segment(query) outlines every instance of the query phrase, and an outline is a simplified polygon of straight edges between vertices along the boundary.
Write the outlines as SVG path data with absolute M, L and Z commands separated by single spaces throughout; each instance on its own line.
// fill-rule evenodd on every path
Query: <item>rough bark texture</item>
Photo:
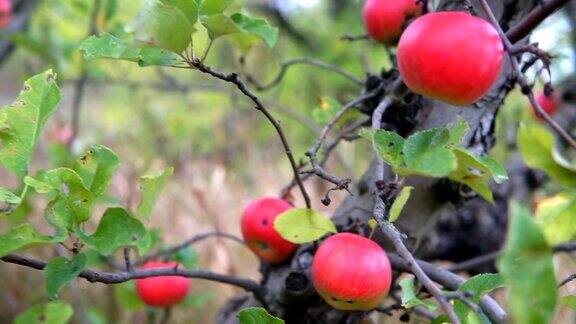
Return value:
M 528 200 L 530 193 L 529 187 L 538 183 L 538 177 L 525 168 L 521 161 L 513 162 L 509 168 L 511 182 L 495 187 L 495 205 L 488 203 L 459 185 L 443 180 L 415 177 L 408 179 L 407 184 L 416 188 L 397 225 L 408 237 L 406 243 L 418 258 L 429 260 L 448 260 L 459 261 L 500 249 L 506 232 L 508 200 L 513 199 Z M 315 243 L 301 246 L 290 262 L 276 267 L 262 266 L 262 281 L 268 290 L 265 300 L 259 302 L 250 296 L 239 296 L 230 301 L 222 310 L 217 319 L 218 323 L 228 324 L 236 323 L 235 315 L 239 309 L 263 304 L 270 312 L 283 318 L 288 323 L 360 323 L 366 314 L 340 312 L 326 305 L 314 291 L 309 277 L 312 258 L 316 248 Z M 491 92 L 483 99 L 472 107 L 462 108 L 451 107 L 444 102 L 430 101 L 408 93 L 400 103 L 396 103 L 385 113 L 383 127 L 405 135 L 415 130 L 421 130 L 453 123 L 461 115 L 470 125 L 470 130 L 465 140 L 466 145 L 477 154 L 486 154 L 494 144 L 495 117 L 505 98 L 514 85 L 514 80 L 507 62 L 501 76 Z M 374 200 L 374 191 L 373 171 L 371 167 L 355 185 L 350 196 L 339 207 L 332 218 L 340 230 L 361 231 L 366 229 L 355 224 L 365 224 L 372 215 Z M 538 4 L 537 0 L 524 1 L 516 0 L 493 0 L 489 3 L 505 30 L 512 26 Z M 368 91 L 382 82 L 389 84 L 398 77 L 396 71 L 388 71 L 378 77 L 372 76 L 366 81 Z M 453 10 L 462 6 L 462 1 L 447 1 L 441 1 L 440 9 Z M 362 107 L 363 112 L 370 114 L 380 100 L 372 100 Z M 381 236 L 376 235 L 376 239 L 389 249 Z M 385 175 L 390 180 L 394 174 L 388 169 Z M 489 266 L 476 271 L 488 271 L 493 269 Z

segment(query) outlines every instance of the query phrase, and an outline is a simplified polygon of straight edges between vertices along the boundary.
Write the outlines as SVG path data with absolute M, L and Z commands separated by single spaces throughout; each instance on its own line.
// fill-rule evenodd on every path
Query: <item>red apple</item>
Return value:
M 474 103 L 486 94 L 491 88 L 499 76 L 502 67 L 504 50 L 502 41 L 497 31 L 489 22 L 464 12 L 438 12 L 425 15 L 412 22 L 401 36 L 398 47 L 397 60 L 400 73 L 405 83 L 413 92 L 455 105 L 464 106 Z
M 410 18 L 416 17 L 421 15 L 423 10 L 423 5 L 415 0 L 366 0 L 364 7 L 363 15 L 365 27 L 370 37 L 379 42 L 389 45 L 396 43 L 400 37 L 403 29 Z
M 191 281 L 189 278 L 178 276 L 160 276 L 136 280 L 136 291 L 144 303 L 150 306 L 164 308 L 172 306 L 181 302 L 187 296 Z M 184 267 L 176 262 L 166 262 L 152 261 L 143 265 L 142 269 L 147 269 Z
M 11 0 L 0 0 L 0 29 L 3 29 L 10 25 L 12 18 L 12 5 Z
M 544 92 L 540 92 L 535 95 L 535 98 L 537 102 L 547 114 L 552 116 L 556 113 L 557 109 L 557 103 L 556 98 L 555 98 L 552 93 L 549 97 Z M 535 108 L 531 108 L 534 115 L 537 119 L 543 120 L 536 112 Z
M 312 272 L 312 280 L 317 291 L 328 304 L 337 309 L 349 311 L 365 311 L 375 309 L 387 295 L 391 286 L 392 272 L 390 262 L 386 253 L 378 244 L 371 240 L 356 234 L 346 233 L 340 233 L 330 237 L 320 245 L 313 259 Z
M 241 226 L 243 237 L 250 249 L 263 260 L 272 263 L 279 263 L 287 259 L 296 249 L 298 245 L 292 243 L 282 238 L 278 232 L 274 229 L 273 224 L 276 217 L 280 214 L 292 208 L 290 204 L 284 200 L 277 198 L 263 198 L 251 202 L 245 209 L 242 217 Z

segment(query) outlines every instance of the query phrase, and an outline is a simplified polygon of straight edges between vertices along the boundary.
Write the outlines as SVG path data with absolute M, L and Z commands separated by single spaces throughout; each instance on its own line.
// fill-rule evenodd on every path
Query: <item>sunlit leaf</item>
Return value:
M 89 149 L 74 165 L 74 169 L 82 179 L 86 187 L 92 192 L 95 197 L 99 197 L 106 193 L 111 180 L 119 165 L 119 160 L 117 155 L 113 151 L 106 147 L 98 145 Z
M 568 241 L 576 237 L 576 195 L 566 193 L 546 198 L 538 202 L 535 213 L 536 213 L 536 219 L 542 228 L 549 244 L 557 244 Z
M 399 284 L 401 288 L 401 296 L 402 306 L 406 308 L 412 308 L 418 306 L 423 306 L 427 308 L 432 311 L 436 309 L 437 305 L 432 302 L 423 300 L 417 297 L 416 294 L 414 284 L 414 278 L 411 277 L 400 280 Z
M 279 215 L 274 221 L 274 227 L 283 238 L 294 243 L 300 244 L 314 241 L 329 233 L 336 233 L 337 229 L 332 221 L 323 215 L 311 209 L 301 208 L 293 208 Z
M 231 18 L 240 28 L 243 32 L 255 35 L 265 41 L 270 48 L 274 47 L 278 39 L 279 30 L 275 27 L 270 26 L 265 19 L 253 18 L 247 16 L 239 13 L 238 13 L 231 16 Z
M 405 186 L 398 195 L 396 199 L 394 201 L 390 209 L 389 217 L 389 221 L 392 222 L 396 221 L 399 218 L 402 211 L 409 198 L 410 198 L 411 192 L 414 188 L 409 186 Z
M 152 211 L 155 204 L 160 193 L 163 189 L 165 185 L 167 180 L 173 173 L 173 168 L 170 167 L 165 169 L 159 173 L 155 175 L 149 175 L 141 177 L 140 182 L 141 197 L 141 201 L 136 214 L 141 219 L 145 220 L 149 220 Z

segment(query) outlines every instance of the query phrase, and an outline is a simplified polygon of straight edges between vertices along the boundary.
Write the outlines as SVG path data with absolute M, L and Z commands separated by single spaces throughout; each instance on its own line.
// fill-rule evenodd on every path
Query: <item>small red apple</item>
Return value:
M 287 210 L 291 209 L 293 206 L 284 200 L 277 198 L 263 198 L 251 202 L 245 209 L 242 217 L 241 226 L 243 237 L 250 249 L 263 260 L 272 263 L 280 263 L 286 259 L 297 249 L 298 245 L 290 242 L 281 237 L 279 233 L 274 229 L 273 224 L 276 217 Z
M 555 114 L 557 110 L 557 103 L 556 99 L 552 93 L 548 97 L 544 92 L 540 92 L 535 95 L 535 99 L 537 102 L 547 114 L 551 116 Z M 535 108 L 531 107 L 532 108 L 531 110 L 533 114 L 537 119 L 542 120 L 543 120 L 536 112 Z
M 423 10 L 423 4 L 415 0 L 366 0 L 363 11 L 364 25 L 370 37 L 379 42 L 389 45 L 396 43 L 400 37 L 403 29 L 410 18 L 416 17 L 421 15 Z
M 12 9 L 12 5 L 11 0 L 0 0 L 0 29 L 3 29 L 9 26 L 12 20 L 12 16 L 13 14 Z
M 187 296 L 191 281 L 189 278 L 178 276 L 160 276 L 136 280 L 136 291 L 144 303 L 150 306 L 164 308 L 172 306 L 181 302 Z M 142 269 L 147 269 L 184 267 L 176 262 L 166 262 L 152 261 L 143 265 Z
M 504 50 L 502 41 L 497 31 L 489 22 L 464 12 L 437 12 L 425 15 L 412 22 L 401 36 L 398 47 L 397 60 L 400 73 L 405 83 L 413 92 L 446 102 L 454 105 L 465 106 L 474 103 L 486 94 L 491 88 L 499 76 L 502 67 Z
M 337 309 L 351 311 L 365 311 L 375 309 L 387 295 L 391 286 L 392 272 L 390 262 L 386 253 L 378 244 L 371 240 L 356 234 L 346 233 L 340 233 L 330 237 L 320 245 L 313 259 L 312 270 L 312 280 L 317 291 L 328 304 Z

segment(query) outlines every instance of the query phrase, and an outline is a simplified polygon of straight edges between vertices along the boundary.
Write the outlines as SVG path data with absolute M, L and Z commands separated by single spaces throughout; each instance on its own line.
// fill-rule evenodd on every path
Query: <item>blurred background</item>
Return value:
M 63 97 L 55 117 L 50 120 L 30 172 L 66 165 L 92 144 L 103 144 L 117 152 L 122 163 L 111 187 L 107 203 L 135 207 L 138 202 L 138 181 L 140 176 L 158 172 L 168 165 L 176 168 L 155 208 L 150 226 L 158 231 L 158 247 L 178 243 L 197 234 L 217 230 L 240 235 L 239 221 L 243 208 L 250 200 L 263 196 L 277 196 L 291 180 L 291 171 L 273 127 L 233 87 L 190 70 L 141 67 L 129 62 L 109 61 L 84 62 L 78 47 L 92 29 L 124 36 L 126 26 L 137 14 L 142 2 L 137 0 L 102 0 L 103 11 L 94 18 L 91 14 L 94 1 L 82 0 L 15 1 L 16 14 L 12 26 L 0 31 L 0 106 L 12 103 L 25 79 L 50 68 L 57 71 Z M 304 57 L 318 59 L 338 66 L 362 80 L 370 73 L 375 74 L 391 66 L 389 54 L 382 46 L 363 40 L 352 43 L 341 39 L 343 35 L 362 36 L 361 1 L 319 0 L 237 0 L 233 6 L 242 6 L 255 16 L 264 17 L 281 30 L 278 45 L 271 50 L 262 44 L 245 53 L 238 52 L 226 37 L 215 41 L 206 63 L 218 70 L 240 72 L 266 84 L 274 80 L 286 60 Z M 332 72 L 307 65 L 296 65 L 289 69 L 284 79 L 276 86 L 259 94 L 264 103 L 282 124 L 298 159 L 302 158 L 333 109 L 354 97 L 362 90 L 358 85 Z M 62 298 L 74 304 L 76 323 L 83 314 L 93 323 L 140 323 L 153 314 L 138 301 L 131 283 L 109 286 L 79 281 L 62 291 Z M 258 260 L 239 243 L 210 238 L 176 256 L 188 266 L 258 279 Z M 9 323 L 20 312 L 45 298 L 43 277 L 37 272 L 2 263 L 0 272 L 0 323 Z M 552 81 L 559 84 L 575 72 L 573 19 L 569 10 L 551 16 L 534 34 L 533 40 L 557 56 L 552 67 Z M 211 323 L 219 307 L 239 290 L 222 285 L 194 279 L 191 293 L 185 305 L 174 309 L 174 321 L 180 323 Z M 368 143 L 360 142 L 342 144 L 328 162 L 327 169 L 342 177 L 359 178 L 374 155 Z M 530 116 L 527 102 L 517 92 L 507 99 L 499 124 L 500 142 L 494 150 L 495 157 L 503 163 L 508 158 L 504 125 Z M 30 194 L 24 206 L 10 219 L 0 219 L 0 232 L 26 219 L 41 227 L 44 203 L 38 195 Z M 330 186 L 311 178 L 306 184 L 312 193 L 315 207 L 329 214 L 347 194 L 335 191 L 330 209 L 318 202 Z M 57 255 L 58 251 L 38 248 L 25 252 L 47 259 Z M 206 32 L 195 33 L 194 43 L 200 52 L 208 42 Z M 15 180 L 0 168 L 0 183 L 7 186 Z M 95 253 L 90 266 L 107 269 Z M 75 113 L 79 116 L 77 133 L 72 125 Z M 302 205 L 298 191 L 294 190 L 295 205 Z M 88 229 L 97 224 L 98 217 L 93 217 Z M 545 72 L 542 80 L 549 81 Z

